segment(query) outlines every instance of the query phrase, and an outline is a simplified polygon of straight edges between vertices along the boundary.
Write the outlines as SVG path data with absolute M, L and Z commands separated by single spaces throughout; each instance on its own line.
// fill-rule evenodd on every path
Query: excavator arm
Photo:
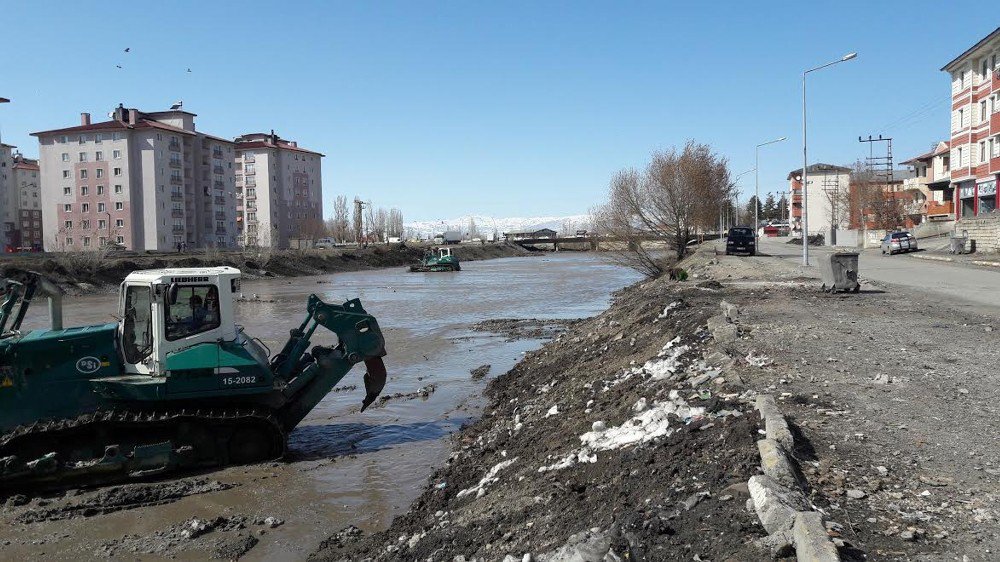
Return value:
M 361 410 L 366 409 L 380 394 L 386 382 L 386 371 L 382 358 L 386 354 L 383 336 L 375 318 L 366 312 L 358 299 L 349 300 L 342 305 L 328 304 L 315 295 L 310 295 L 307 306 L 307 316 L 299 327 L 291 330 L 289 339 L 271 361 L 271 370 L 276 378 L 287 382 L 282 392 L 287 400 L 278 413 L 285 428 L 293 428 L 340 381 L 355 364 L 364 362 L 367 370 L 363 378 L 366 391 Z M 313 333 L 321 326 L 337 334 L 338 342 L 335 347 L 315 346 L 307 353 Z

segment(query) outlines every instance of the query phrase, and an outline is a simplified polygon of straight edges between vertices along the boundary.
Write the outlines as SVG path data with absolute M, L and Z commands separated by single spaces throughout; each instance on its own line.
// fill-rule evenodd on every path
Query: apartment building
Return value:
M 809 235 L 823 234 L 828 244 L 835 243 L 836 231 L 848 227 L 850 219 L 849 202 L 850 168 L 821 163 L 817 163 L 808 166 L 807 204 L 808 230 Z M 801 232 L 802 228 L 801 223 L 803 207 L 802 177 L 802 168 L 790 171 L 787 177 L 791 194 L 790 217 L 792 229 Z
M 954 194 L 955 218 L 968 218 L 988 215 L 997 209 L 997 180 L 1000 175 L 1000 71 L 1000 27 L 941 68 L 952 76 L 952 104 L 950 154 L 950 179 Z
M 13 170 L 13 156 L 16 146 L 0 143 L 0 250 L 10 251 L 12 247 L 12 242 L 17 223 L 17 216 L 16 209 Z
M 80 125 L 33 133 L 39 140 L 42 219 L 46 251 L 97 249 L 111 242 L 133 250 L 175 250 L 180 244 L 190 248 L 235 246 L 237 239 L 235 185 L 235 153 L 233 141 L 197 132 L 194 119 L 196 114 L 181 110 L 179 104 L 170 110 L 148 113 L 120 105 L 110 113 L 108 121 L 92 122 L 90 113 L 81 113 Z
M 951 183 L 950 159 L 951 149 L 949 141 L 940 141 L 934 145 L 932 150 L 901 163 L 912 171 L 913 176 L 904 180 L 902 184 L 903 189 L 909 191 L 918 191 L 923 193 L 926 201 L 923 211 L 924 216 L 930 221 L 950 221 L 955 219 L 954 202 L 954 190 Z
M 298 146 L 297 142 L 282 139 L 272 131 L 268 133 L 252 133 L 236 138 L 236 182 L 238 221 L 241 232 L 241 243 L 246 246 L 287 248 L 291 239 L 314 239 L 319 236 L 323 226 L 321 162 L 324 155 Z
M 44 241 L 42 224 L 40 190 L 40 169 L 37 160 L 26 158 L 19 153 L 13 155 L 13 186 L 16 217 L 11 243 L 12 247 L 24 250 L 42 250 Z

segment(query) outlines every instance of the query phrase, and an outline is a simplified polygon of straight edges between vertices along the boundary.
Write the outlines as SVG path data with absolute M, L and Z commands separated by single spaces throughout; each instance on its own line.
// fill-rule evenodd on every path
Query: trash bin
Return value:
M 830 255 L 827 259 L 821 260 L 822 288 L 825 292 L 849 291 L 857 293 L 860 289 L 860 284 L 858 280 L 858 272 L 859 254 L 855 252 L 838 252 Z
M 966 254 L 966 245 L 968 241 L 968 236 L 953 236 L 950 240 L 950 254 Z

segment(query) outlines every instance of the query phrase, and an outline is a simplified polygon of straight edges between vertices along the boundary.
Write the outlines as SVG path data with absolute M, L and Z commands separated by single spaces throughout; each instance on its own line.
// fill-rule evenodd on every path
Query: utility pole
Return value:
M 879 186 L 879 197 L 885 197 L 885 192 L 891 184 L 893 179 L 893 169 L 892 138 L 884 138 L 881 134 L 875 139 L 870 134 L 866 140 L 859 135 L 859 143 L 869 143 L 870 154 L 866 161 L 869 177 L 875 185 Z M 858 197 L 859 217 L 863 236 L 866 230 L 865 209 L 870 194 L 862 194 L 859 190 Z M 875 156 L 874 149 L 875 143 L 886 142 L 886 156 Z
M 358 243 L 359 247 L 363 247 L 363 209 L 366 204 L 357 197 L 354 198 L 354 209 L 353 224 L 356 242 Z

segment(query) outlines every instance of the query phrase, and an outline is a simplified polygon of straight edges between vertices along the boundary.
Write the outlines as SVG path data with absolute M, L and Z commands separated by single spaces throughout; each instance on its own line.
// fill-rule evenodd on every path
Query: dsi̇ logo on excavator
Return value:
M 101 367 L 101 361 L 97 358 L 88 356 L 79 359 L 76 363 L 76 369 L 83 374 L 90 374 L 98 371 Z

